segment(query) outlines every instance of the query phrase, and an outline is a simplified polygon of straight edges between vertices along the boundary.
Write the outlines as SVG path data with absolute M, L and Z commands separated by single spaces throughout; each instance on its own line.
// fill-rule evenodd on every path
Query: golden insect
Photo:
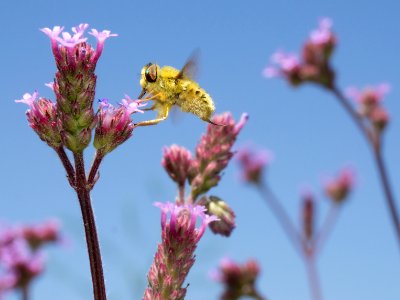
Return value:
M 154 125 L 165 120 L 168 116 L 171 108 L 175 105 L 181 108 L 182 111 L 191 113 L 197 116 L 201 119 L 207 122 L 215 125 L 219 125 L 212 122 L 210 119 L 215 110 L 215 106 L 213 101 L 209 94 L 194 81 L 193 77 L 197 69 L 197 55 L 192 55 L 185 64 L 181 70 L 168 66 L 160 67 L 158 64 L 150 63 L 144 66 L 141 71 L 141 76 L 140 83 L 142 90 L 138 98 L 143 102 L 152 100 L 154 105 L 144 110 L 156 110 L 157 114 L 156 118 L 151 120 L 139 122 L 135 126 L 145 126 Z

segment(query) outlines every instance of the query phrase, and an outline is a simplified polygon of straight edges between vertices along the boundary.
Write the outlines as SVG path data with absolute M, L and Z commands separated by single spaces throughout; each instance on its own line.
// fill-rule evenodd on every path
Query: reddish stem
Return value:
M 370 146 L 373 153 L 375 162 L 377 166 L 378 171 L 380 180 L 384 191 L 386 203 L 387 207 L 388 207 L 391 218 L 399 244 L 400 246 L 400 219 L 396 205 L 396 202 L 390 185 L 388 176 L 385 164 L 382 156 L 380 136 L 374 135 L 368 129 L 363 122 L 361 118 L 356 112 L 347 99 L 337 87 L 333 87 L 331 90 L 336 97 L 345 109 L 349 114 L 357 126 L 358 126 L 368 142 Z
M 319 277 L 314 256 L 309 256 L 305 258 L 306 267 L 309 280 L 311 293 L 312 297 L 313 300 L 321 300 L 323 299 Z
M 75 172 L 73 167 L 62 145 L 59 147 L 54 149 L 58 155 L 62 163 L 67 174 L 67 178 L 71 186 L 74 187 L 75 183 Z
M 91 204 L 90 193 L 86 179 L 83 156 L 82 153 L 74 153 L 75 166 L 76 172 L 76 184 L 75 189 L 79 199 L 85 232 L 88 252 L 89 256 L 92 280 L 94 296 L 94 300 L 106 300 L 106 294 L 101 255 L 93 211 Z
M 25 284 L 27 285 L 24 285 L 20 288 L 21 292 L 21 300 L 29 300 L 29 284 Z
M 100 151 L 96 151 L 96 154 L 89 173 L 88 180 L 88 184 L 91 190 L 95 184 L 97 180 L 99 175 L 98 170 L 102 161 L 104 157 L 104 156 Z

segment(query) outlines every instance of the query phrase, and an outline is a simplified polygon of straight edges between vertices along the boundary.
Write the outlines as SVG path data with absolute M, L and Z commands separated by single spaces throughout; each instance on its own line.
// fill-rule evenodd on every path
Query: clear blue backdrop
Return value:
M 332 97 L 315 87 L 290 88 L 281 80 L 268 81 L 261 77 L 261 71 L 277 48 L 297 51 L 320 17 L 331 16 L 340 43 L 332 61 L 338 70 L 341 87 L 389 82 L 394 88 L 384 102 L 393 119 L 386 135 L 385 152 L 394 189 L 397 197 L 400 183 L 399 102 L 400 71 L 398 57 L 400 50 L 399 4 L 396 0 L 362 1 L 199 1 L 17 1 L 0 2 L 0 24 L 3 29 L 0 58 L 2 103 L 0 162 L 0 218 L 12 222 L 36 222 L 53 216 L 61 219 L 65 235 L 69 240 L 66 246 L 49 250 L 47 271 L 34 285 L 32 299 L 91 299 L 91 285 L 88 262 L 78 204 L 56 155 L 28 128 L 24 113 L 26 107 L 13 102 L 25 93 L 38 89 L 41 94 L 54 99 L 52 92 L 43 85 L 53 79 L 55 68 L 49 41 L 39 28 L 63 25 L 69 28 L 85 21 L 98 30 L 109 29 L 120 36 L 108 40 L 97 69 L 98 83 L 96 98 L 105 97 L 119 101 L 125 93 L 135 96 L 140 92 L 139 73 L 142 66 L 150 61 L 180 67 L 194 48 L 201 48 L 201 69 L 199 81 L 214 98 L 218 112 L 231 111 L 237 119 L 244 110 L 250 114 L 250 120 L 240 137 L 238 145 L 251 141 L 274 151 L 275 160 L 269 171 L 268 178 L 296 222 L 299 218 L 299 190 L 306 183 L 320 193 L 320 175 L 333 173 L 350 162 L 358 172 L 357 189 L 344 209 L 338 224 L 319 261 L 320 272 L 325 299 L 395 300 L 400 298 L 400 256 L 371 156 L 358 131 Z M 162 146 L 177 143 L 192 149 L 207 125 L 195 117 L 180 113 L 157 126 L 137 129 L 130 140 L 106 158 L 101 169 L 101 177 L 93 193 L 93 199 L 102 249 L 109 300 L 140 299 L 146 284 L 146 274 L 160 238 L 159 212 L 151 202 L 175 200 L 175 187 L 160 166 Z M 197 253 L 197 261 L 188 278 L 190 284 L 187 299 L 216 299 L 221 290 L 219 285 L 208 278 L 208 273 L 225 254 L 241 262 L 251 257 L 257 258 L 262 266 L 262 275 L 258 283 L 260 289 L 273 300 L 301 300 L 310 298 L 304 267 L 272 215 L 254 190 L 239 183 L 237 166 L 231 165 L 226 171 L 221 183 L 213 192 L 228 201 L 237 214 L 237 228 L 229 240 L 207 233 L 200 243 Z M 92 152 L 88 150 L 87 161 L 91 160 Z

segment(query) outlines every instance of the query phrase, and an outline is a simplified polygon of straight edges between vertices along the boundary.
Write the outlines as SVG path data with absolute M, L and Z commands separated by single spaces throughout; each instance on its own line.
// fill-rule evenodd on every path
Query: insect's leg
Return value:
M 156 108 L 156 104 L 154 104 L 150 107 L 148 108 L 140 109 L 143 111 L 150 111 L 155 109 Z
M 140 122 L 134 125 L 137 127 L 140 126 L 149 126 L 158 124 L 160 122 L 165 120 L 168 116 L 170 109 L 170 107 L 164 106 L 162 107 L 161 107 L 156 119 L 145 121 Z
M 150 101 L 152 100 L 156 100 L 159 95 L 160 97 L 161 93 L 159 93 L 155 95 L 149 95 L 149 96 L 139 100 L 137 101 L 141 103 L 144 102 Z

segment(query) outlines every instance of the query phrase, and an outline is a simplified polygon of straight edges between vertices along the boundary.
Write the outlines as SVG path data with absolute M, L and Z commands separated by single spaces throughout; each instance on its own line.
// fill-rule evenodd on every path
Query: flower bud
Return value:
M 228 300 L 239 299 L 242 297 L 253 297 L 258 294 L 255 284 L 260 272 L 260 268 L 258 263 L 254 260 L 249 260 L 245 263 L 241 265 L 236 263 L 229 259 L 226 258 L 221 261 L 218 272 L 213 277 L 224 285 L 224 291 L 220 298 L 222 300 Z
M 341 170 L 339 174 L 336 178 L 328 180 L 325 184 L 325 187 L 324 187 L 326 195 L 335 203 L 340 204 L 345 200 L 351 191 L 354 185 L 355 178 L 353 169 L 348 168 L 344 168 L 346 169 Z
M 228 205 L 228 204 L 218 197 L 214 196 L 210 196 L 208 197 L 203 197 L 199 202 L 199 204 L 204 205 L 207 209 L 207 214 L 212 216 L 216 216 L 219 220 L 218 222 L 213 222 L 209 224 L 210 229 L 216 234 L 218 234 L 229 237 L 236 225 L 235 220 L 236 216 L 232 209 Z
M 188 150 L 183 147 L 176 145 L 171 145 L 173 146 L 163 148 L 163 152 L 162 165 L 172 180 L 176 182 L 180 186 L 184 186 L 185 182 L 188 177 L 189 167 L 190 169 L 192 155 Z
M 23 98 L 20 100 L 15 100 L 15 102 L 27 104 L 29 108 L 26 113 L 30 127 L 37 133 L 41 140 L 45 141 L 50 147 L 57 148 L 61 145 L 61 136 L 57 124 L 57 105 L 52 102 L 48 99 L 42 98 L 37 99 L 38 93 L 36 90 L 32 95 L 28 93 L 24 94 Z
M 302 213 L 303 233 L 306 239 L 310 241 L 313 238 L 314 234 L 315 212 L 315 203 L 313 195 L 309 192 L 305 192 L 303 196 L 302 203 Z

